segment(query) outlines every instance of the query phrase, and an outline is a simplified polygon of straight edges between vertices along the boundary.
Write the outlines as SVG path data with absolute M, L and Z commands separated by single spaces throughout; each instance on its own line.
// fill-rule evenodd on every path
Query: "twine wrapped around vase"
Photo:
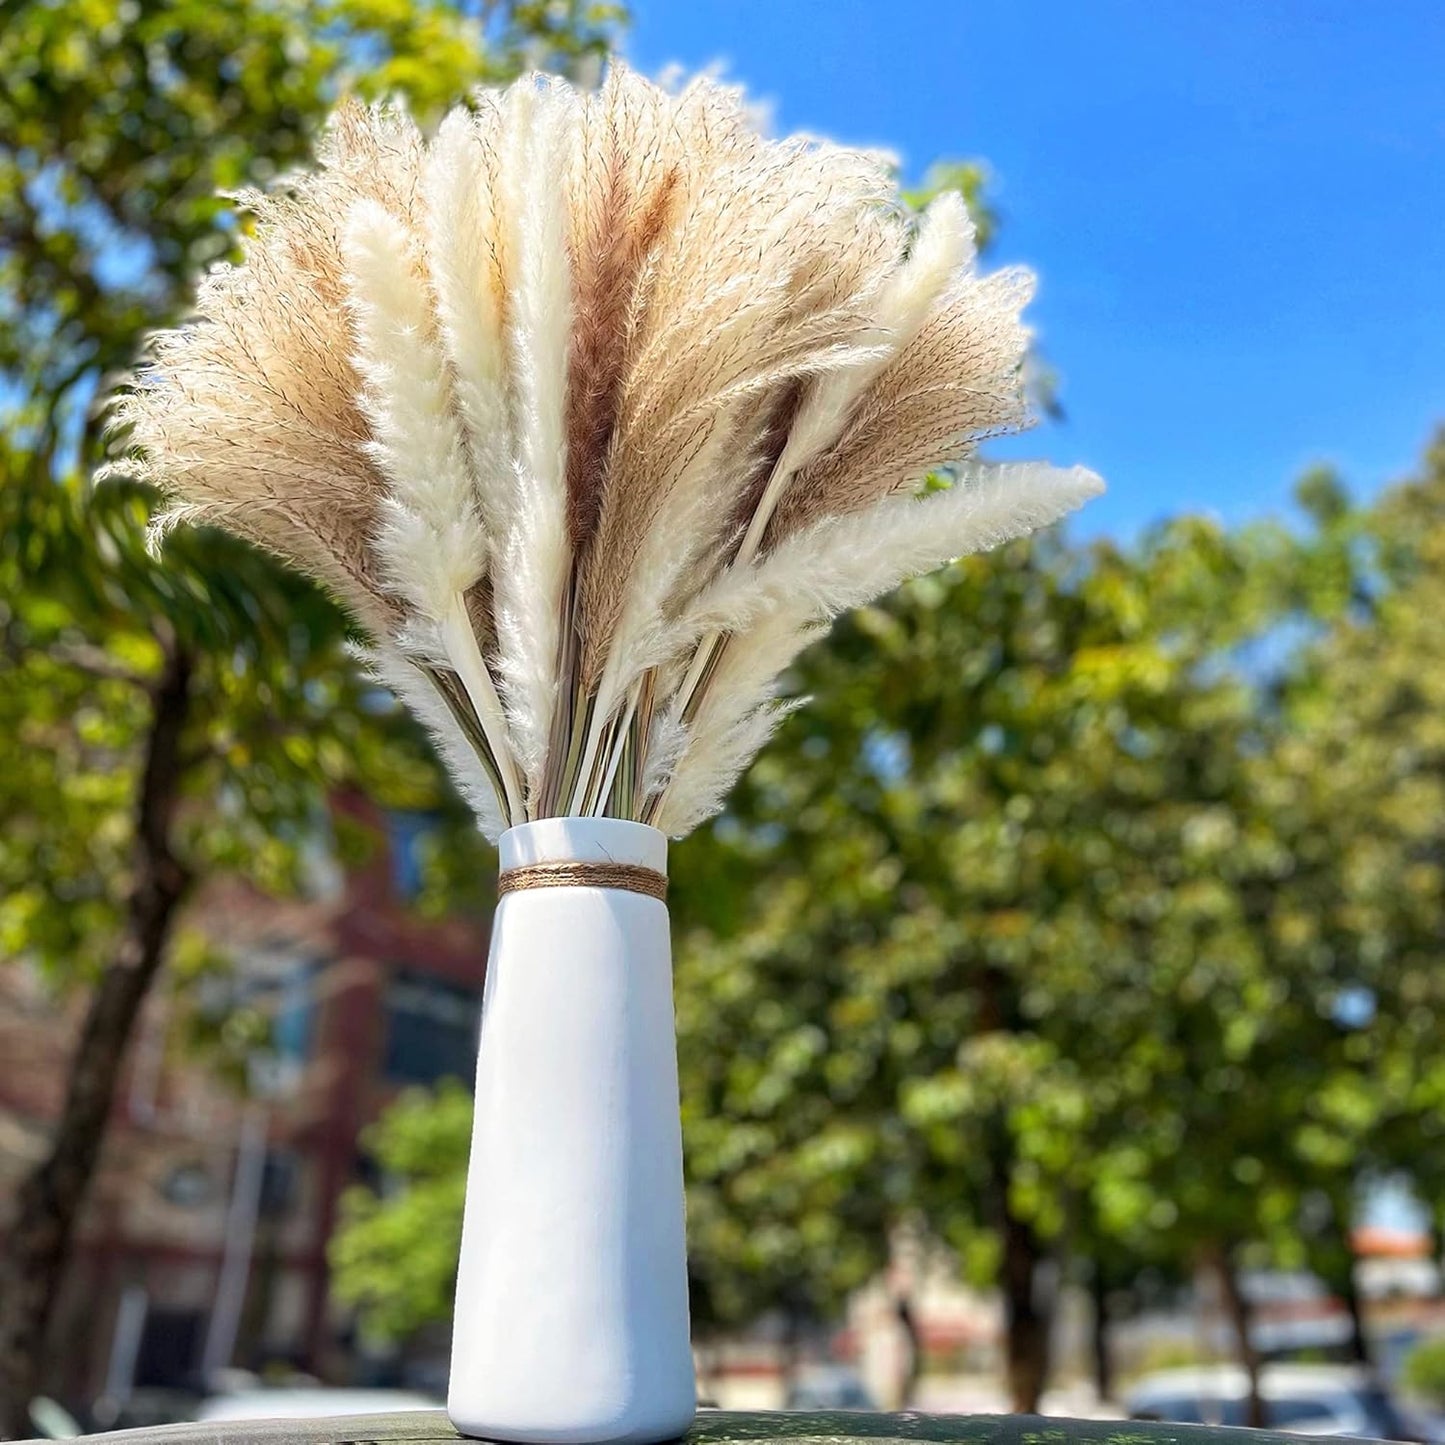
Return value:
M 668 883 L 666 875 L 644 866 L 621 863 L 576 863 L 558 862 L 532 864 L 504 871 L 499 876 L 497 889 L 499 896 L 512 892 L 561 887 L 585 887 L 613 889 L 637 893 L 666 902 Z

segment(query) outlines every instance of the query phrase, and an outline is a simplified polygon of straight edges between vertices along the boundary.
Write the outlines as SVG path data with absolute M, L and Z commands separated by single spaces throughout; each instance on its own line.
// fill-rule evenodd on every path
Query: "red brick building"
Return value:
M 191 909 L 188 921 L 231 959 L 233 967 L 197 987 L 212 998 L 179 997 L 164 983 L 150 1003 L 134 1043 L 56 1320 L 55 1375 L 47 1391 L 76 1404 L 141 1389 L 184 1386 L 219 1366 L 285 1361 L 325 1377 L 343 1372 L 347 1320 L 330 1299 L 326 1251 L 343 1189 L 368 1173 L 361 1133 L 402 1087 L 472 1074 L 487 939 L 484 925 L 463 921 L 423 923 L 408 908 L 416 830 L 407 819 L 386 819 L 353 802 L 344 811 L 386 834 L 367 865 L 347 876 L 331 876 L 303 901 L 273 901 L 237 885 L 214 885 Z M 59 1008 L 30 970 L 12 964 L 0 973 L 0 1230 L 18 1178 L 41 1149 L 58 1107 L 81 1000 Z M 199 1005 L 221 1016 L 238 1003 L 270 1019 L 272 1046 L 252 1063 L 249 1096 L 176 1048 L 182 1017 Z

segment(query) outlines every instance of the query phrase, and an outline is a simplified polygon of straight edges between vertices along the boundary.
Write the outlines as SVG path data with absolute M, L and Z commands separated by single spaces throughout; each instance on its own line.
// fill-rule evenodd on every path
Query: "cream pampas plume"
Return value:
M 881 159 L 826 144 L 760 137 L 738 93 L 701 79 L 674 95 L 616 66 L 596 95 L 532 77 L 452 113 L 427 143 L 402 111 L 345 105 L 333 120 L 314 172 L 245 202 L 257 218 L 244 263 L 206 278 L 191 325 L 155 337 L 147 363 L 115 412 L 131 456 L 115 465 L 156 483 L 174 504 L 158 525 L 211 521 L 271 550 L 331 588 L 371 636 L 376 674 L 427 722 L 488 833 L 545 815 L 582 814 L 640 819 L 681 835 L 712 814 L 779 716 L 771 691 L 780 670 L 837 615 L 914 575 L 1053 521 L 1101 489 L 1093 474 L 1026 464 L 989 468 L 972 459 L 979 439 L 1023 427 L 1026 273 L 977 274 L 966 210 L 950 195 L 910 222 Z M 923 492 L 923 482 L 952 468 L 951 487 Z

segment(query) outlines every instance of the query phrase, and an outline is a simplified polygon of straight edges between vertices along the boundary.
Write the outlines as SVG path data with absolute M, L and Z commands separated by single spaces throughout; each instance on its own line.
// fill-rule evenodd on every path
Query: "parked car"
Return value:
M 287 1418 L 369 1415 L 438 1408 L 439 1402 L 423 1394 L 399 1390 L 317 1387 L 250 1388 L 215 1395 L 202 1402 L 196 1418 L 204 1422 Z
M 865 1386 L 854 1371 L 844 1366 L 821 1365 L 801 1368 L 788 1391 L 785 1408 L 792 1410 L 876 1410 L 877 1406 Z
M 47 1396 L 38 1396 L 30 1402 L 29 1409 L 30 1425 L 39 1439 L 70 1439 L 78 1437 L 83 1433 L 79 1422 L 57 1402 Z
M 1261 1389 L 1268 1428 L 1299 1435 L 1344 1435 L 1396 1440 L 1416 1439 L 1387 1395 L 1364 1369 L 1350 1366 L 1270 1364 L 1261 1371 Z M 1159 1372 L 1138 1380 L 1125 1396 L 1126 1408 L 1133 1419 L 1235 1426 L 1248 1424 L 1248 1388 L 1246 1372 L 1238 1366 L 1221 1365 Z

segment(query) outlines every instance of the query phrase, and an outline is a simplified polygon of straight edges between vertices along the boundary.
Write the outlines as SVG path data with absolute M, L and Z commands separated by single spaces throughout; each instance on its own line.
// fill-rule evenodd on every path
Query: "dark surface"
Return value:
M 1076 1420 L 1023 1416 L 981 1416 L 804 1412 L 786 1413 L 703 1410 L 687 1439 L 689 1445 L 722 1445 L 736 1441 L 756 1442 L 782 1440 L 838 1445 L 848 1440 L 931 1442 L 967 1442 L 971 1445 L 1217 1445 L 1224 1439 L 1231 1445 L 1298 1445 L 1299 1438 L 1264 1431 L 1220 1430 L 1214 1427 L 1119 1421 Z M 175 1425 L 86 1436 L 87 1440 L 125 1445 L 156 1441 L 156 1445 L 439 1445 L 461 1439 L 441 1410 L 371 1416 Z

